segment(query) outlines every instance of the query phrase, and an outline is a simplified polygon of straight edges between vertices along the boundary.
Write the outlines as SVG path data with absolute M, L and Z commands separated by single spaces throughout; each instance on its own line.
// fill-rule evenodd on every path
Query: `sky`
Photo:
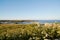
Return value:
M 0 20 L 60 20 L 60 0 L 0 0 Z

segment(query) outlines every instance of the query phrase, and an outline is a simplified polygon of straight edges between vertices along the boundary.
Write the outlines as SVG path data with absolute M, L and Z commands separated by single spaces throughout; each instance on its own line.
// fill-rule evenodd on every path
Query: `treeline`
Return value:
M 22 24 L 24 22 L 35 22 L 35 20 L 0 20 L 0 24 L 20 24 L 21 23 Z

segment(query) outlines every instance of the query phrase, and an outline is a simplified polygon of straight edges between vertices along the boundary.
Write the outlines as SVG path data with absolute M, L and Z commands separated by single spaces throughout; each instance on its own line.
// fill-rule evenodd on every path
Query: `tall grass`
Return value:
M 52 23 L 54 24 L 46 24 L 44 25 L 40 24 L 39 28 L 37 24 L 0 24 L 0 40 L 38 40 L 51 39 L 60 38 L 60 26 L 59 28 L 60 24 L 56 24 Z M 51 25 L 53 26 L 48 26 Z M 46 25 L 47 25 L 47 26 L 46 27 Z

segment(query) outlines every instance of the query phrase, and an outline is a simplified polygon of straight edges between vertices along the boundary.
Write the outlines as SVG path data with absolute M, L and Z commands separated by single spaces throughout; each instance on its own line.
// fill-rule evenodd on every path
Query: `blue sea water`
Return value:
M 60 20 L 34 20 L 31 22 L 21 22 L 21 24 L 31 24 L 33 22 L 38 22 L 42 24 L 47 23 L 51 23 L 60 22 Z M 19 22 L 19 24 L 20 24 L 20 23 Z
M 35 21 L 43 24 L 45 23 L 49 23 L 60 22 L 60 20 L 37 20 Z
M 27 21 L 21 22 L 17 22 L 17 24 L 31 24 L 33 22 L 38 22 L 42 24 L 46 23 L 50 23 L 59 22 L 60 24 L 60 20 L 30 20 L 32 21 Z M 7 24 L 14 24 L 16 22 L 7 22 Z M 3 22 L 3 24 L 6 24 L 6 22 Z

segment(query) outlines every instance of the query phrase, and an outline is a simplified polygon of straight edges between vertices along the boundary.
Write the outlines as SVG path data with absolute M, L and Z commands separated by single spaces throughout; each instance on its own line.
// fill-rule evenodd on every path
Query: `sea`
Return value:
M 56 23 L 54 22 L 60 23 L 60 20 L 36 20 L 36 22 L 38 22 L 42 24 L 47 23 Z
M 39 22 L 40 24 L 49 23 L 56 23 L 54 22 L 60 23 L 60 20 L 30 20 L 30 21 L 18 22 L 16 23 L 19 24 L 30 24 L 34 22 Z M 7 24 L 14 24 L 16 22 L 7 22 Z M 6 22 L 3 22 L 3 24 L 6 24 Z
M 47 23 L 56 23 L 54 22 L 60 23 L 60 20 L 34 20 L 33 22 L 38 22 L 42 24 Z M 28 24 L 33 23 L 31 22 L 22 22 L 22 24 Z

